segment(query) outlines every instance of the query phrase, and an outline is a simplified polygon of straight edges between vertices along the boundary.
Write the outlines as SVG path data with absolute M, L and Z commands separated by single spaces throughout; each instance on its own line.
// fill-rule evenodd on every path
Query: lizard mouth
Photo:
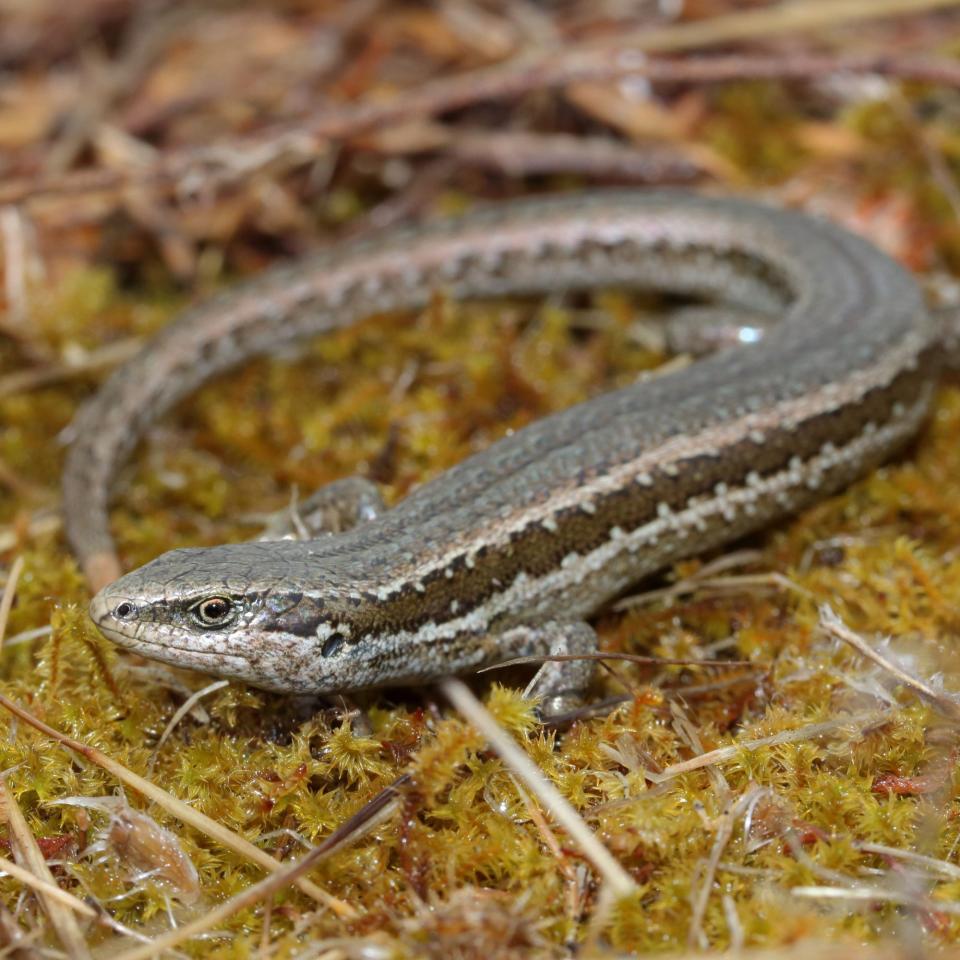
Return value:
M 150 658 L 163 660 L 173 665 L 202 670 L 215 667 L 222 671 L 232 668 L 240 676 L 250 667 L 245 657 L 220 650 L 204 649 L 200 646 L 173 642 L 169 638 L 155 639 L 145 635 L 144 627 L 149 625 L 135 618 L 138 608 L 136 601 L 121 597 L 112 597 L 101 591 L 92 600 L 89 607 L 89 615 L 97 627 L 109 640 L 126 649 L 142 653 Z

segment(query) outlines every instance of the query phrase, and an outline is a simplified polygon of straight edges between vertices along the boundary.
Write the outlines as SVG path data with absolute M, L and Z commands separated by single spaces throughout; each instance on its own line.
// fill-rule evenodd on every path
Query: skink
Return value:
M 596 640 L 584 620 L 631 584 L 682 557 L 719 546 L 841 488 L 885 458 L 915 433 L 927 413 L 938 370 L 938 334 L 913 277 L 872 245 L 826 222 L 750 202 L 659 192 L 606 192 L 515 202 L 320 254 L 293 267 L 280 267 L 188 312 L 113 375 L 77 417 L 64 477 L 66 533 L 90 581 L 100 588 L 90 613 L 107 638 L 144 655 L 275 690 L 321 693 L 427 681 L 515 656 L 592 650 Z M 427 483 L 385 514 L 337 536 L 172 551 L 105 586 L 120 572 L 107 526 L 111 480 L 149 422 L 214 374 L 281 344 L 350 325 L 373 312 L 418 308 L 438 289 L 461 299 L 613 285 L 645 288 L 713 299 L 779 319 L 759 345 L 717 353 L 677 373 L 637 383 L 538 421 Z M 536 690 L 559 708 L 589 678 L 589 665 L 548 666 Z

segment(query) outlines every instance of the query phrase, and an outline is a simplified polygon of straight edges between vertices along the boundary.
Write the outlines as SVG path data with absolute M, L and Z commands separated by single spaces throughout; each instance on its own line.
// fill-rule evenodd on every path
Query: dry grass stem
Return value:
M 24 566 L 24 560 L 22 556 L 18 556 L 14 561 L 11 567 L 4 586 L 2 596 L 0 596 L 0 651 L 3 648 L 9 615 L 13 605 L 20 576 Z
M 182 718 L 191 712 L 196 704 L 205 697 L 212 693 L 229 685 L 228 679 L 213 682 L 193 693 L 180 705 L 171 718 L 160 737 L 151 755 L 148 765 L 148 772 L 152 773 L 157 758 L 163 746 Z
M 845 625 L 834 611 L 827 604 L 820 607 L 820 625 L 826 634 L 849 645 L 944 714 L 954 720 L 960 720 L 960 703 L 941 690 L 937 690 L 921 679 L 907 672 L 868 643 L 865 639 Z
M 138 775 L 99 750 L 72 739 L 50 727 L 27 710 L 0 694 L 0 706 L 19 717 L 30 726 L 83 756 L 168 812 L 244 858 L 271 872 L 281 871 L 285 869 L 280 862 L 251 843 L 162 789 L 152 782 Z M 298 876 L 298 885 L 301 890 L 342 917 L 356 916 L 354 908 L 344 901 L 332 896 L 312 882 Z
M 835 28 L 869 20 L 917 14 L 938 9 L 960 6 L 960 0 L 790 0 L 771 7 L 744 10 L 698 21 L 636 31 L 614 39 L 603 38 L 591 46 L 598 48 L 616 48 L 623 44 L 634 45 L 649 52 L 676 52 L 754 39 L 767 38 Z
M 576 881 L 575 872 L 564 853 L 561 845 L 539 807 L 535 804 L 514 775 L 511 773 L 511 780 L 525 806 L 530 817 L 540 833 L 545 844 L 557 862 L 558 866 L 568 881 Z
M 32 872 L 5 857 L 0 857 L 0 870 L 29 887 L 39 894 L 57 901 L 79 914 L 89 919 L 96 919 L 101 916 L 95 909 L 69 892 L 65 891 L 55 884 L 39 878 Z
M 676 763 L 666 767 L 662 773 L 647 772 L 648 778 L 658 783 L 671 779 L 691 771 L 711 766 L 733 758 L 742 752 L 787 743 L 793 743 L 830 735 L 838 730 L 851 725 L 862 726 L 871 726 L 890 717 L 890 711 L 876 711 L 857 715 L 839 717 L 833 720 L 809 725 L 754 740 L 749 740 L 703 753 L 688 760 Z
M 4 277 L 7 316 L 3 323 L 19 332 L 23 331 L 28 314 L 27 295 L 27 261 L 24 219 L 23 211 L 19 207 L 8 205 L 0 208 L 0 235 L 2 242 Z
M 692 895 L 692 913 L 688 937 L 688 945 L 706 950 L 710 945 L 702 925 L 722 855 L 733 834 L 734 826 L 764 789 L 754 784 L 734 803 L 728 805 L 717 823 L 716 835 L 700 881 L 699 887 Z
M 43 855 L 5 779 L 0 776 L 0 809 L 8 826 L 10 843 L 15 859 L 39 880 L 43 882 L 44 889 L 37 889 L 37 895 L 51 924 L 68 955 L 75 960 L 85 960 L 92 957 L 72 908 L 63 903 L 62 898 L 51 896 L 46 890 L 47 886 L 57 886 Z
M 115 956 L 112 960 L 149 960 L 178 945 L 207 932 L 236 914 L 275 894 L 282 889 L 297 882 L 321 861 L 343 847 L 347 843 L 357 839 L 393 814 L 398 806 L 398 790 L 409 778 L 404 776 L 382 791 L 300 860 L 280 867 L 280 869 L 193 921 L 169 932 L 145 945 Z
M 793 887 L 790 892 L 794 896 L 813 899 L 843 901 L 860 901 L 868 904 L 886 902 L 926 912 L 939 912 L 960 916 L 960 902 L 954 901 L 934 900 L 920 896 L 914 896 L 904 892 L 867 886 L 855 887 L 838 887 L 811 885 Z
M 900 860 L 915 866 L 923 868 L 926 872 L 939 874 L 943 877 L 955 881 L 960 880 L 960 867 L 947 861 L 934 858 L 911 851 L 876 843 L 861 842 L 856 845 L 861 851 Z
M 62 523 L 61 518 L 58 513 L 46 511 L 29 520 L 25 531 L 19 531 L 13 527 L 0 528 L 0 552 L 12 549 L 19 544 L 24 535 L 30 538 L 51 534 L 59 530 Z
M 599 840 L 583 819 L 530 758 L 482 705 L 465 684 L 455 679 L 449 678 L 442 681 L 440 685 L 444 693 L 459 712 L 482 734 L 512 772 L 539 800 L 576 843 L 614 893 L 618 896 L 627 896 L 635 892 L 636 886 L 633 880 Z
M 684 579 L 667 587 L 651 590 L 619 601 L 613 608 L 617 611 L 625 611 L 664 600 L 672 600 L 684 595 L 695 594 L 716 595 L 763 590 L 791 592 L 812 599 L 813 594 L 794 582 L 788 576 L 775 572 L 765 573 L 707 577 L 696 575 Z
M 143 344 L 139 337 L 131 337 L 89 352 L 75 362 L 57 361 L 15 372 L 0 378 L 0 398 L 26 392 L 69 379 L 112 368 L 132 357 Z
M 3 639 L 2 647 L 9 648 L 23 643 L 27 643 L 39 638 L 47 636 L 52 633 L 52 628 L 50 625 L 19 632 Z

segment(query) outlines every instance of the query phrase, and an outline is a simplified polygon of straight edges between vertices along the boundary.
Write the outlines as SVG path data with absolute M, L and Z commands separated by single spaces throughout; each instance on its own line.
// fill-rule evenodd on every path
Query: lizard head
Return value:
M 250 543 L 206 548 L 172 550 L 103 588 L 90 602 L 90 616 L 103 634 L 114 643 L 151 659 L 249 683 L 260 688 L 292 693 L 324 693 L 357 687 L 350 639 L 356 635 L 358 606 L 333 584 L 319 595 L 305 590 L 295 561 L 285 564 L 282 577 L 265 578 L 270 544 Z M 311 581 L 318 580 L 317 560 L 311 556 Z

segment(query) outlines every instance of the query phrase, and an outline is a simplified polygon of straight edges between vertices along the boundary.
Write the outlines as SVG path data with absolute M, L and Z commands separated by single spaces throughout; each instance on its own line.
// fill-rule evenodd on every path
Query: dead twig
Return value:
M 579 174 L 587 177 L 644 183 L 689 182 L 703 173 L 701 166 L 674 147 L 626 144 L 608 137 L 533 133 L 519 130 L 506 132 L 452 129 L 447 152 L 463 164 L 488 168 L 515 177 L 561 173 Z
M 202 149 L 191 147 L 159 155 L 154 163 L 134 168 L 83 170 L 68 174 L 11 181 L 0 188 L 0 204 L 18 203 L 42 195 L 113 190 L 132 182 L 167 181 L 180 184 L 240 179 L 283 156 L 305 163 L 327 148 L 330 140 L 345 140 L 388 125 L 438 115 L 478 102 L 516 98 L 532 91 L 590 81 L 604 82 L 634 75 L 662 81 L 716 82 L 749 76 L 811 77 L 836 72 L 869 72 L 954 86 L 960 85 L 960 66 L 955 61 L 874 55 L 753 59 L 733 56 L 685 67 L 683 61 L 648 60 L 646 55 L 704 48 L 708 46 L 809 31 L 874 19 L 906 15 L 958 5 L 960 0 L 822 0 L 733 13 L 707 20 L 664 26 L 556 50 L 538 51 L 501 64 L 434 81 L 389 100 L 325 108 L 298 120 L 276 125 Z
M 197 12 L 189 6 L 179 9 L 175 7 L 158 16 L 154 4 L 135 7 L 132 23 L 117 59 L 109 64 L 98 62 L 92 65 L 96 75 L 93 83 L 85 84 L 72 111 L 68 115 L 58 138 L 46 152 L 45 167 L 47 172 L 55 175 L 67 170 L 93 137 L 97 128 L 114 102 L 140 87 L 143 79 L 165 48 L 185 25 L 197 16 Z
M 562 662 L 578 660 L 592 660 L 601 661 L 614 660 L 652 666 L 675 666 L 727 668 L 742 667 L 757 669 L 766 669 L 766 665 L 757 661 L 743 660 L 702 660 L 690 658 L 667 658 L 616 652 L 601 652 L 591 653 L 536 655 L 515 657 L 481 669 L 476 672 L 481 673 L 519 665 L 540 664 L 547 662 Z

